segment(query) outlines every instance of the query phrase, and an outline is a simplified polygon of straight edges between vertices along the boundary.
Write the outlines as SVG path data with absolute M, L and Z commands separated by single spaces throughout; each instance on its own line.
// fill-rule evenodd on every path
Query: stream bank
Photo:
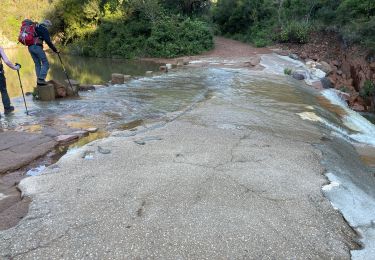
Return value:
M 305 62 L 312 61 L 316 61 L 322 63 L 325 71 L 330 82 L 334 88 L 350 95 L 347 101 L 350 107 L 359 112 L 371 111 L 373 114 L 375 111 L 375 88 L 373 84 L 372 88 L 373 94 L 369 97 L 364 97 L 361 93 L 367 81 L 375 84 L 375 54 L 358 46 L 347 46 L 339 36 L 332 32 L 321 32 L 312 34 L 309 43 L 305 44 L 281 44 L 274 47 L 281 49 L 278 52 L 283 55 L 292 56 Z

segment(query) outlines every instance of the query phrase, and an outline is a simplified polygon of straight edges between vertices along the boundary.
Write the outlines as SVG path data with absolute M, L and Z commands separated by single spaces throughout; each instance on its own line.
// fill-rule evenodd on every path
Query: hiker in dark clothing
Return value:
M 35 32 L 37 37 L 34 45 L 30 45 L 28 48 L 29 51 L 35 64 L 35 67 L 37 79 L 37 85 L 47 85 L 45 80 L 49 69 L 49 63 L 46 55 L 43 49 L 43 42 L 45 41 L 50 48 L 56 53 L 58 53 L 57 49 L 52 42 L 49 34 L 48 29 L 52 24 L 50 20 L 45 20 L 36 26 Z
M 0 45 L 0 90 L 2 98 L 2 100 L 4 108 L 4 114 L 8 114 L 15 110 L 14 109 L 13 105 L 12 107 L 11 104 L 10 99 L 7 90 L 6 85 L 6 81 L 2 60 L 9 67 L 14 70 L 18 70 L 20 69 L 20 65 L 15 65 L 11 62 L 10 61 L 6 55 L 2 47 Z

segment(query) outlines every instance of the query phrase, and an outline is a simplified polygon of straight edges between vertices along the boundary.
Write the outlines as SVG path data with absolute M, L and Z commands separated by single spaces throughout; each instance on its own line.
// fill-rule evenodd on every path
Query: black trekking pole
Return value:
M 25 97 L 22 84 L 19 70 L 17 70 L 18 78 L 19 78 L 20 86 L 22 93 L 25 107 L 26 111 L 26 115 L 30 115 L 29 114 L 27 106 Z M 21 65 L 17 63 L 15 65 L 17 66 L 18 65 L 20 69 L 21 67 Z
M 64 72 L 69 84 L 72 91 L 75 96 L 76 94 L 72 86 L 67 72 L 63 63 L 59 52 L 57 52 L 58 57 L 62 66 L 62 68 Z

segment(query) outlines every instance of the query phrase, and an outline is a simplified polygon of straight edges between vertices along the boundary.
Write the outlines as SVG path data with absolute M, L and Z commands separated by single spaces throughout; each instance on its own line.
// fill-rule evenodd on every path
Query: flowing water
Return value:
M 11 95 L 15 97 L 12 102 L 18 107 L 15 114 L 1 119 L 2 127 L 27 129 L 28 131 L 43 132 L 51 128 L 86 128 L 94 125 L 106 132 L 128 129 L 140 126 L 149 121 L 168 121 L 175 115 L 197 103 L 210 98 L 218 98 L 230 100 L 233 105 L 253 115 L 253 122 L 244 122 L 240 125 L 233 125 L 228 122 L 218 122 L 218 127 L 248 127 L 245 125 L 265 125 L 275 133 L 288 131 L 290 125 L 295 126 L 296 132 L 292 135 L 298 135 L 300 129 L 308 129 L 312 124 L 327 137 L 325 142 L 315 146 L 323 152 L 323 163 L 327 171 L 327 177 L 332 183 L 322 188 L 323 192 L 330 200 L 333 206 L 342 212 L 346 220 L 361 234 L 365 249 L 351 252 L 354 259 L 372 259 L 367 256 L 375 255 L 375 175 L 375 126 L 359 114 L 352 111 L 331 91 L 327 90 L 320 93 L 297 81 L 283 75 L 280 68 L 290 64 L 285 59 L 282 66 L 275 66 L 280 63 L 278 56 L 263 56 L 263 64 L 266 68 L 265 72 L 242 69 L 218 68 L 185 68 L 152 77 L 140 77 L 125 84 L 112 86 L 91 92 L 81 93 L 80 99 L 60 100 L 48 103 L 33 101 L 31 97 L 26 97 L 31 111 L 31 116 L 25 116 L 15 81 L 10 79 L 12 72 L 7 71 Z M 107 81 L 111 73 L 120 72 L 135 75 L 143 75 L 146 70 L 155 70 L 156 65 L 94 59 L 88 59 L 65 57 L 67 64 L 74 64 L 68 68 L 74 78 L 85 83 L 101 83 Z M 23 78 L 32 78 L 32 64 L 23 57 L 25 67 Z M 55 58 L 51 74 L 54 78 L 63 78 Z M 310 136 L 300 136 L 302 140 L 308 141 Z M 27 86 L 32 86 L 33 79 L 29 79 Z M 18 60 L 13 55 L 20 55 L 11 53 L 11 59 Z M 311 136 L 317 135 L 312 131 Z

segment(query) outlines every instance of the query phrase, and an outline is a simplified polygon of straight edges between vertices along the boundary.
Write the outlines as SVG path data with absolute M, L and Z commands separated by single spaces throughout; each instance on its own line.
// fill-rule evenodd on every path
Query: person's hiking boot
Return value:
M 37 81 L 37 85 L 43 86 L 41 85 L 47 85 L 47 81 L 46 83 L 45 79 L 39 79 L 38 77 Z
M 15 109 L 13 106 L 9 106 L 11 107 L 5 109 L 4 112 L 5 115 L 12 113 Z

